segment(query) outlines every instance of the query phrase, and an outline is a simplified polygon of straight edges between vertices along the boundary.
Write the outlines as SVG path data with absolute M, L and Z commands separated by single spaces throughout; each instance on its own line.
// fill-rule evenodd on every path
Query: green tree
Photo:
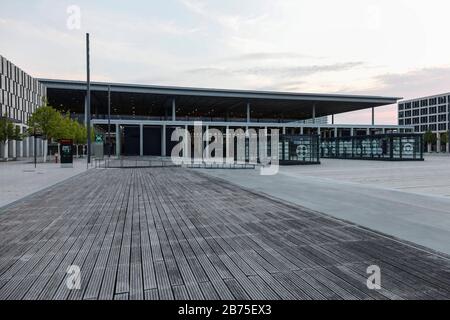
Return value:
M 0 118 L 0 144 L 4 154 L 4 158 L 8 158 L 8 150 L 6 150 L 6 143 L 9 141 L 15 141 L 22 140 L 22 135 L 19 127 L 14 125 L 14 124 L 11 120 L 4 118 Z
M 75 121 L 74 122 L 73 128 L 74 132 L 74 144 L 76 147 L 76 152 L 77 158 L 79 155 L 79 146 L 85 144 L 86 140 L 87 140 L 86 135 L 87 137 L 87 132 L 84 126 L 79 123 Z
M 63 117 L 59 112 L 50 106 L 45 102 L 43 106 L 37 108 L 30 118 L 28 122 L 29 130 L 28 128 L 29 133 L 33 133 L 35 131 L 40 132 L 43 136 L 45 140 L 45 144 L 44 163 L 46 160 L 46 156 L 48 152 L 48 142 L 55 138 L 60 138 L 63 131 L 62 124 Z
M 424 142 L 427 146 L 427 151 L 430 152 L 431 152 L 431 145 L 435 143 L 436 143 L 437 139 L 436 133 L 435 135 L 431 130 L 429 130 L 425 132 L 424 137 Z
M 449 136 L 447 132 L 443 133 L 442 133 L 440 137 L 442 143 L 447 144 L 449 141 Z

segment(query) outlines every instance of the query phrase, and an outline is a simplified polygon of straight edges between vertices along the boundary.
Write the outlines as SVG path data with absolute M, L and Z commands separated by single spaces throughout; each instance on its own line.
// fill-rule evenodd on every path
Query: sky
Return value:
M 130 1 L 108 0 L 85 1 L 45 0 L 24 0 L 20 1 L 0 0 L 0 53 L 34 77 L 85 80 L 85 33 L 89 31 L 91 40 L 91 66 L 92 80 L 144 84 L 320 93 L 337 93 L 379 95 L 411 98 L 440 93 L 450 92 L 450 43 L 448 39 L 450 2 L 446 0 L 316 0 L 312 1 L 294 0 L 138 0 Z M 370 111 L 365 110 L 335 116 L 336 123 L 371 123 Z M 376 108 L 376 124 L 397 124 L 396 106 Z

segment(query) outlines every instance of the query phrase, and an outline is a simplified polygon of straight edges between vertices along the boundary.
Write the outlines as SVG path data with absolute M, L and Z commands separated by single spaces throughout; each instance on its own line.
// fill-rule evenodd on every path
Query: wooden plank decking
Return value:
M 124 169 L 92 170 L 0 210 L 0 299 L 293 299 L 450 299 L 450 262 L 449 257 L 359 227 L 333 218 L 251 192 L 192 170 L 179 168 L 152 168 L 148 169 Z M 369 290 L 366 285 L 366 267 L 376 264 L 381 268 L 381 290 Z M 69 290 L 66 285 L 66 271 L 69 265 L 78 265 L 81 269 L 81 290 Z

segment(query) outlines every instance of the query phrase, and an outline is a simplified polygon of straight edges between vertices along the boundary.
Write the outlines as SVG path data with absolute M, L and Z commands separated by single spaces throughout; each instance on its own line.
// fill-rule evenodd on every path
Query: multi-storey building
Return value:
M 8 118 L 14 122 L 16 126 L 20 126 L 21 132 L 25 132 L 27 126 L 27 122 L 32 113 L 42 104 L 46 91 L 45 87 L 36 79 L 30 76 L 5 58 L 0 55 L 0 117 Z M 30 139 L 26 138 L 22 141 L 8 141 L 2 148 L 0 157 L 5 158 L 25 157 L 30 155 Z
M 449 93 L 413 99 L 409 100 L 405 100 L 398 103 L 398 115 L 399 125 L 404 125 L 413 126 L 416 133 L 423 133 L 430 131 L 436 134 L 437 142 L 429 146 L 429 151 L 442 152 L 442 151 L 449 152 L 449 142 L 444 143 L 441 138 L 444 133 L 448 134 L 450 128 L 449 123 L 449 114 L 450 110 L 449 106 L 450 100 L 450 93 Z

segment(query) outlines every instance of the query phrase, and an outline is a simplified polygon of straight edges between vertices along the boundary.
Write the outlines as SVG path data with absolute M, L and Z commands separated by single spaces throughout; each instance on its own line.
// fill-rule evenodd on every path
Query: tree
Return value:
M 442 143 L 447 144 L 449 141 L 449 137 L 447 132 L 443 133 L 442 133 L 440 137 Z
M 44 162 L 46 162 L 46 156 L 48 152 L 48 141 L 54 138 L 58 138 L 62 133 L 63 128 L 61 126 L 62 122 L 62 118 L 61 114 L 50 106 L 45 102 L 43 106 L 37 108 L 28 121 L 29 131 L 31 134 L 35 131 L 41 132 L 45 140 L 44 155 Z
M 449 136 L 448 132 L 444 132 L 446 133 L 442 133 L 440 137 L 441 141 L 441 143 L 445 144 L 446 146 L 449 142 Z M 447 147 L 446 148 L 446 152 L 448 152 L 449 151 Z
M 75 132 L 74 139 L 74 143 L 76 146 L 76 150 L 77 156 L 78 158 L 79 145 L 85 144 L 85 143 L 87 140 L 87 131 L 85 127 L 77 122 L 74 122 L 74 134 Z
M 437 142 L 437 136 L 430 130 L 429 130 L 425 132 L 424 137 L 424 143 L 427 144 L 428 148 L 428 152 L 431 152 L 431 145 Z
M 8 158 L 8 151 L 6 148 L 6 143 L 11 140 L 14 141 L 22 140 L 22 135 L 19 127 L 14 125 L 14 124 L 11 120 L 4 118 L 0 118 L 0 142 L 2 150 L 4 150 L 4 158 Z

